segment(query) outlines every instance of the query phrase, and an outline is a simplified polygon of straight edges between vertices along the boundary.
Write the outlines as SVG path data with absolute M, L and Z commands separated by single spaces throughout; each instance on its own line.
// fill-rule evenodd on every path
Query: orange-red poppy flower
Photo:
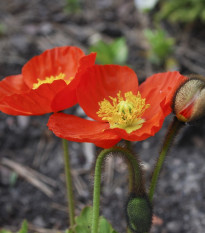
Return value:
M 72 106 L 77 103 L 76 88 L 79 82 L 80 76 L 88 67 L 94 64 L 95 60 L 95 54 L 85 55 L 82 50 L 76 47 L 68 46 L 59 47 L 45 51 L 40 55 L 34 57 L 25 64 L 22 69 L 22 74 L 7 77 L 0 82 L 0 110 L 5 113 L 13 115 L 39 115 L 51 112 L 54 112 L 62 110 Z
M 94 65 L 86 70 L 77 89 L 78 102 L 88 116 L 95 120 L 93 121 L 84 119 L 74 116 L 62 113 L 56 113 L 51 116 L 48 123 L 48 127 L 58 136 L 72 141 L 81 142 L 90 142 L 95 143 L 98 147 L 108 148 L 114 145 L 122 139 L 133 141 L 140 141 L 154 135 L 161 127 L 165 117 L 171 112 L 171 102 L 174 94 L 179 85 L 187 79 L 178 72 L 168 72 L 155 74 L 150 77 L 143 83 L 139 87 L 137 77 L 133 70 L 125 66 L 111 65 L 99 66 L 101 65 Z

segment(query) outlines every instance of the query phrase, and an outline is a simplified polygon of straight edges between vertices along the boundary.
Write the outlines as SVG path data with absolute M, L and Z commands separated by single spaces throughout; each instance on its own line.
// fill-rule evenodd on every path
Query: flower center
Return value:
M 37 79 L 38 82 L 33 84 L 33 88 L 31 89 L 36 89 L 43 84 L 50 84 L 57 80 L 63 80 L 65 81 L 67 85 L 72 81 L 74 77 L 71 77 L 67 80 L 65 80 L 65 76 L 67 76 L 63 73 L 58 74 L 60 75 L 54 76 L 47 77 L 43 80 L 39 79 Z
M 146 99 L 141 98 L 141 95 L 139 91 L 135 96 L 131 91 L 124 94 L 124 99 L 121 95 L 121 91 L 117 94 L 117 98 L 109 97 L 111 101 L 104 99 L 103 101 L 99 102 L 99 106 L 100 106 L 98 113 L 97 111 L 98 116 L 102 118 L 102 120 L 109 122 L 110 126 L 110 128 L 119 128 L 123 129 L 128 133 L 130 133 L 142 127 L 142 126 L 145 121 L 142 117 L 142 116 L 146 110 L 146 109 L 150 107 L 150 105 L 145 103 Z

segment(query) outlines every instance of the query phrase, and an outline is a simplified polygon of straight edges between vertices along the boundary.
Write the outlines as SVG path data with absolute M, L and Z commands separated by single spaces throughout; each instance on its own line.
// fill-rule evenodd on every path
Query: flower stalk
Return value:
M 159 176 L 161 170 L 167 154 L 169 150 L 169 149 L 173 142 L 175 137 L 181 128 L 184 124 L 181 122 L 175 117 L 174 118 L 169 127 L 168 130 L 166 137 L 165 137 L 163 145 L 160 153 L 153 173 L 149 190 L 149 194 L 148 194 L 150 202 L 152 202 L 154 194 Z
M 93 205 L 93 211 L 92 226 L 91 233 L 97 233 L 98 231 L 99 214 L 100 204 L 100 193 L 101 175 L 102 165 L 106 156 L 109 156 L 112 152 L 112 155 L 116 155 L 120 154 L 126 161 L 128 165 L 129 173 L 129 191 L 131 195 L 128 201 L 127 206 L 127 211 L 129 226 L 134 226 L 135 222 L 134 223 L 132 222 L 136 220 L 130 219 L 132 220 L 131 225 L 129 221 L 130 216 L 134 217 L 130 215 L 129 208 L 132 207 L 129 203 L 136 198 L 144 199 L 145 195 L 146 197 L 144 183 L 141 169 L 140 164 L 134 155 L 127 149 L 119 147 L 112 147 L 114 148 L 106 149 L 102 150 L 101 152 L 98 156 L 96 161 L 95 172 L 94 184 Z M 148 217 L 150 217 L 150 222 L 151 222 L 151 218 L 150 215 L 151 211 L 151 207 L 149 212 Z M 149 203 L 147 204 L 148 208 L 150 207 Z
M 75 218 L 74 201 L 73 192 L 72 177 L 70 163 L 68 147 L 68 143 L 66 139 L 62 139 L 64 154 L 64 162 L 65 168 L 64 166 L 65 172 L 66 183 L 67 193 L 68 208 L 69 220 L 70 226 L 72 230 L 73 233 L 75 233 L 74 228 L 75 222 Z

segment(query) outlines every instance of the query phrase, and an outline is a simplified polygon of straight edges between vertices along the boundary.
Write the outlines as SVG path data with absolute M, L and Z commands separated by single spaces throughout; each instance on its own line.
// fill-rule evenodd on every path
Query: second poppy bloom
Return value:
M 50 117 L 48 125 L 51 130 L 58 136 L 72 141 L 83 142 L 91 142 L 101 147 L 106 148 L 113 146 L 122 139 L 133 141 L 140 141 L 154 135 L 161 127 L 165 117 L 171 112 L 171 103 L 174 93 L 181 83 L 188 79 L 177 72 L 169 72 L 156 74 L 150 77 L 142 84 L 138 87 L 138 80 L 134 71 L 126 66 L 110 65 L 101 66 L 95 65 L 86 70 L 86 72 L 82 75 L 80 84 L 77 91 L 78 102 L 88 116 L 95 120 L 93 121 L 84 119 L 74 116 L 61 113 L 56 113 Z
M 83 73 L 88 67 L 94 64 L 95 60 L 95 54 L 85 55 L 82 50 L 76 47 L 68 46 L 58 47 L 44 52 L 40 55 L 33 58 L 24 65 L 22 69 L 22 74 L 7 77 L 0 82 L 0 110 L 5 113 L 13 115 L 39 115 L 51 112 L 54 112 L 62 110 L 72 106 L 77 103 L 76 88 L 79 82 L 79 75 Z

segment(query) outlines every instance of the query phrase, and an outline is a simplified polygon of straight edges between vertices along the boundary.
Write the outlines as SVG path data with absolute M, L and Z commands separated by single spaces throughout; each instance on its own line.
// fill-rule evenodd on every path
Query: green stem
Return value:
M 150 186 L 149 193 L 148 197 L 149 195 L 150 202 L 152 202 L 156 186 L 159 176 L 160 172 L 166 156 L 170 147 L 171 146 L 176 135 L 184 124 L 181 122 L 175 117 L 174 118 L 171 124 L 170 125 L 166 136 L 164 142 L 159 156 L 154 170 Z
M 94 185 L 93 204 L 93 212 L 92 225 L 92 229 L 91 233 L 97 233 L 98 231 L 99 214 L 100 202 L 100 194 L 101 174 L 101 170 L 103 162 L 106 156 L 113 152 L 116 153 L 120 153 L 129 163 L 129 178 L 130 186 L 129 184 L 130 191 L 139 195 L 144 195 L 145 191 L 144 183 L 142 178 L 141 169 L 139 164 L 135 157 L 129 150 L 123 148 L 117 147 L 113 147 L 115 148 L 106 149 L 102 150 L 98 157 L 97 157 L 95 169 Z
M 74 231 L 75 219 L 74 200 L 73 193 L 72 179 L 70 163 L 68 148 L 68 143 L 66 139 L 62 139 L 63 146 L 64 152 L 64 162 L 65 168 L 64 166 L 65 171 L 66 183 L 67 192 L 68 210 L 70 226 L 73 232 L 76 232 Z

